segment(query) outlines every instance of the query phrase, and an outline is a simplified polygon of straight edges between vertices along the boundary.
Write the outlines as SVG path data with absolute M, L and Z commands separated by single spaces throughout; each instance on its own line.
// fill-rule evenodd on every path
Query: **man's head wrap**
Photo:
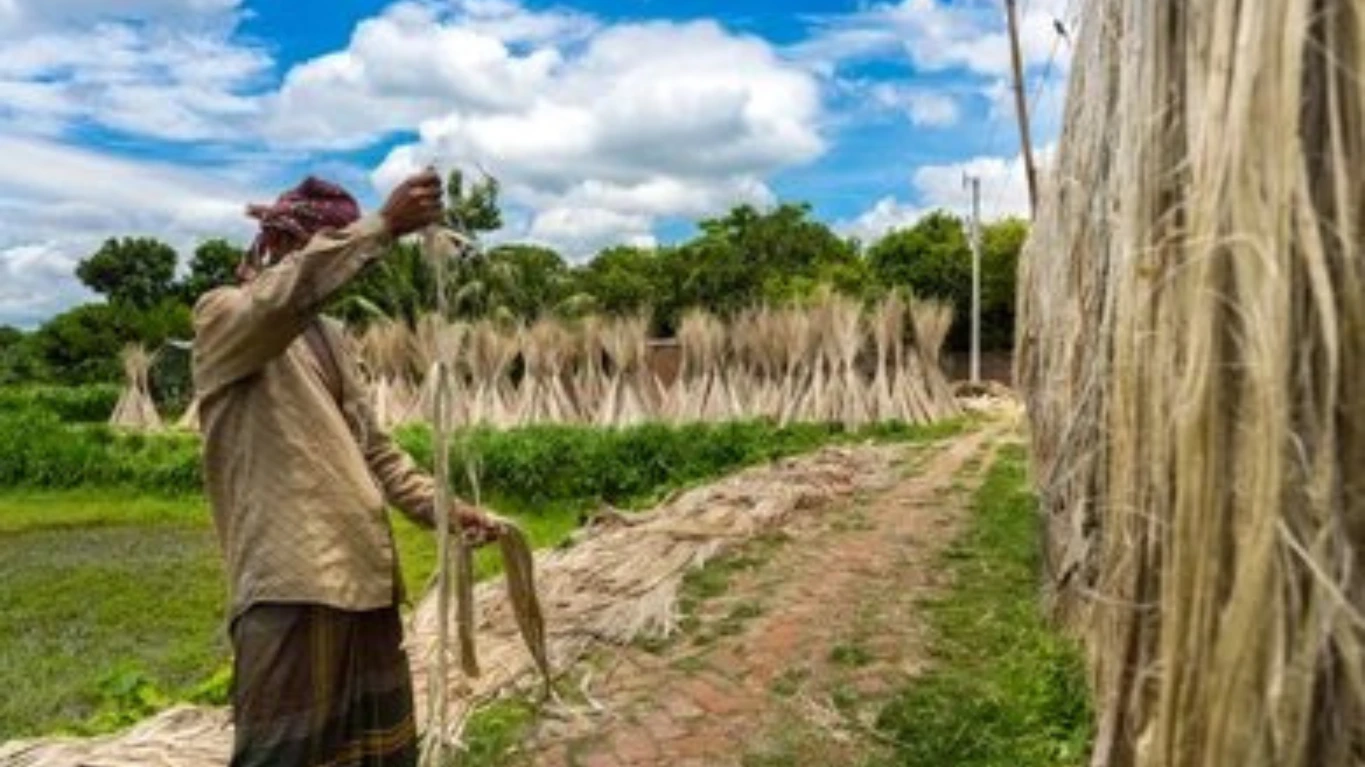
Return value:
M 325 229 L 340 229 L 360 218 L 359 205 L 351 195 L 338 185 L 310 176 L 294 188 L 285 192 L 272 204 L 264 205 L 256 204 L 247 206 L 247 214 L 260 222 L 260 232 L 247 254 L 247 266 L 258 270 L 283 254 L 266 252 L 266 242 L 270 234 L 285 234 L 302 243 L 306 243 L 315 234 Z

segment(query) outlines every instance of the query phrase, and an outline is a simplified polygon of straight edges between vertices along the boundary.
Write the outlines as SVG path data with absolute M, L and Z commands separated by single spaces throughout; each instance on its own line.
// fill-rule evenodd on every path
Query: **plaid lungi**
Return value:
M 235 654 L 233 693 L 235 740 L 232 767 L 315 767 L 384 767 L 415 765 L 417 752 L 410 669 L 401 645 L 402 628 L 396 607 L 357 613 L 314 604 L 256 604 L 236 619 L 231 630 Z

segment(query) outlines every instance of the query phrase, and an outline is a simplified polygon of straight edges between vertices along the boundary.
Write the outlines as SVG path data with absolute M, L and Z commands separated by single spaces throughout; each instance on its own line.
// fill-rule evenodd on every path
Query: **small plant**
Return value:
M 852 667 L 864 667 L 873 661 L 873 654 L 860 644 L 854 643 L 846 643 L 834 646 L 831 650 L 829 656 L 830 662 L 841 666 Z

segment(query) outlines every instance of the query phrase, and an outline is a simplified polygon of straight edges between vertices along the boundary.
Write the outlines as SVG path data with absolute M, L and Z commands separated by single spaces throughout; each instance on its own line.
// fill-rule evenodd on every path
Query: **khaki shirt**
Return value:
M 332 360 L 319 360 L 303 333 L 316 322 L 321 305 L 369 263 L 382 256 L 392 239 L 379 216 L 365 217 L 343 230 L 324 232 L 246 285 L 223 287 L 203 295 L 194 309 L 193 377 L 199 403 L 206 488 L 226 566 L 230 591 L 230 621 L 256 602 L 317 603 L 355 611 L 388 607 L 403 598 L 392 534 L 386 513 L 386 501 L 424 526 L 432 526 L 433 483 L 375 422 L 364 379 L 337 323 L 323 320 L 318 326 Z

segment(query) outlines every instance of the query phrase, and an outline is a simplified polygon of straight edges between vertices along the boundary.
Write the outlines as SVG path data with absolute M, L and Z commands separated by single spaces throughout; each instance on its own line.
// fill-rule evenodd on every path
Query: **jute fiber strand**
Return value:
M 1365 762 L 1365 566 L 1365 314 L 1365 282 L 1360 240 L 1365 215 L 1365 7 L 1347 0 L 1159 3 L 1089 2 L 1077 41 L 1063 137 L 1040 216 L 1024 257 L 1020 302 L 1019 377 L 1028 398 L 1041 496 L 1049 519 L 1048 561 L 1061 617 L 1086 642 L 1098 712 L 1093 765 L 1306 766 Z
M 420 763 L 426 767 L 446 767 L 448 748 L 459 743 L 460 727 L 452 730 L 448 725 L 451 706 L 449 661 L 451 617 L 456 623 L 462 673 L 474 679 L 480 675 L 474 632 L 475 623 L 473 549 L 461 530 L 450 531 L 451 485 L 449 454 L 452 426 L 448 410 L 452 403 L 451 372 L 455 360 L 438 356 L 434 363 L 435 393 L 432 417 L 435 460 L 435 488 L 437 564 L 432 591 L 436 606 L 437 638 L 428 645 L 430 676 L 426 725 L 423 735 Z M 507 577 L 506 596 L 510 601 L 519 631 L 543 677 L 547 696 L 552 690 L 544 621 L 535 587 L 534 564 L 526 535 L 508 519 L 496 521 Z M 460 234 L 430 226 L 423 234 L 423 254 L 433 266 L 440 317 L 446 316 L 446 277 L 448 265 L 458 257 L 466 241 Z M 464 468 L 475 491 L 474 504 L 479 505 L 477 466 L 466 445 L 462 452 L 468 462 Z M 456 601 L 456 613 L 452 617 L 450 607 L 452 596 Z

